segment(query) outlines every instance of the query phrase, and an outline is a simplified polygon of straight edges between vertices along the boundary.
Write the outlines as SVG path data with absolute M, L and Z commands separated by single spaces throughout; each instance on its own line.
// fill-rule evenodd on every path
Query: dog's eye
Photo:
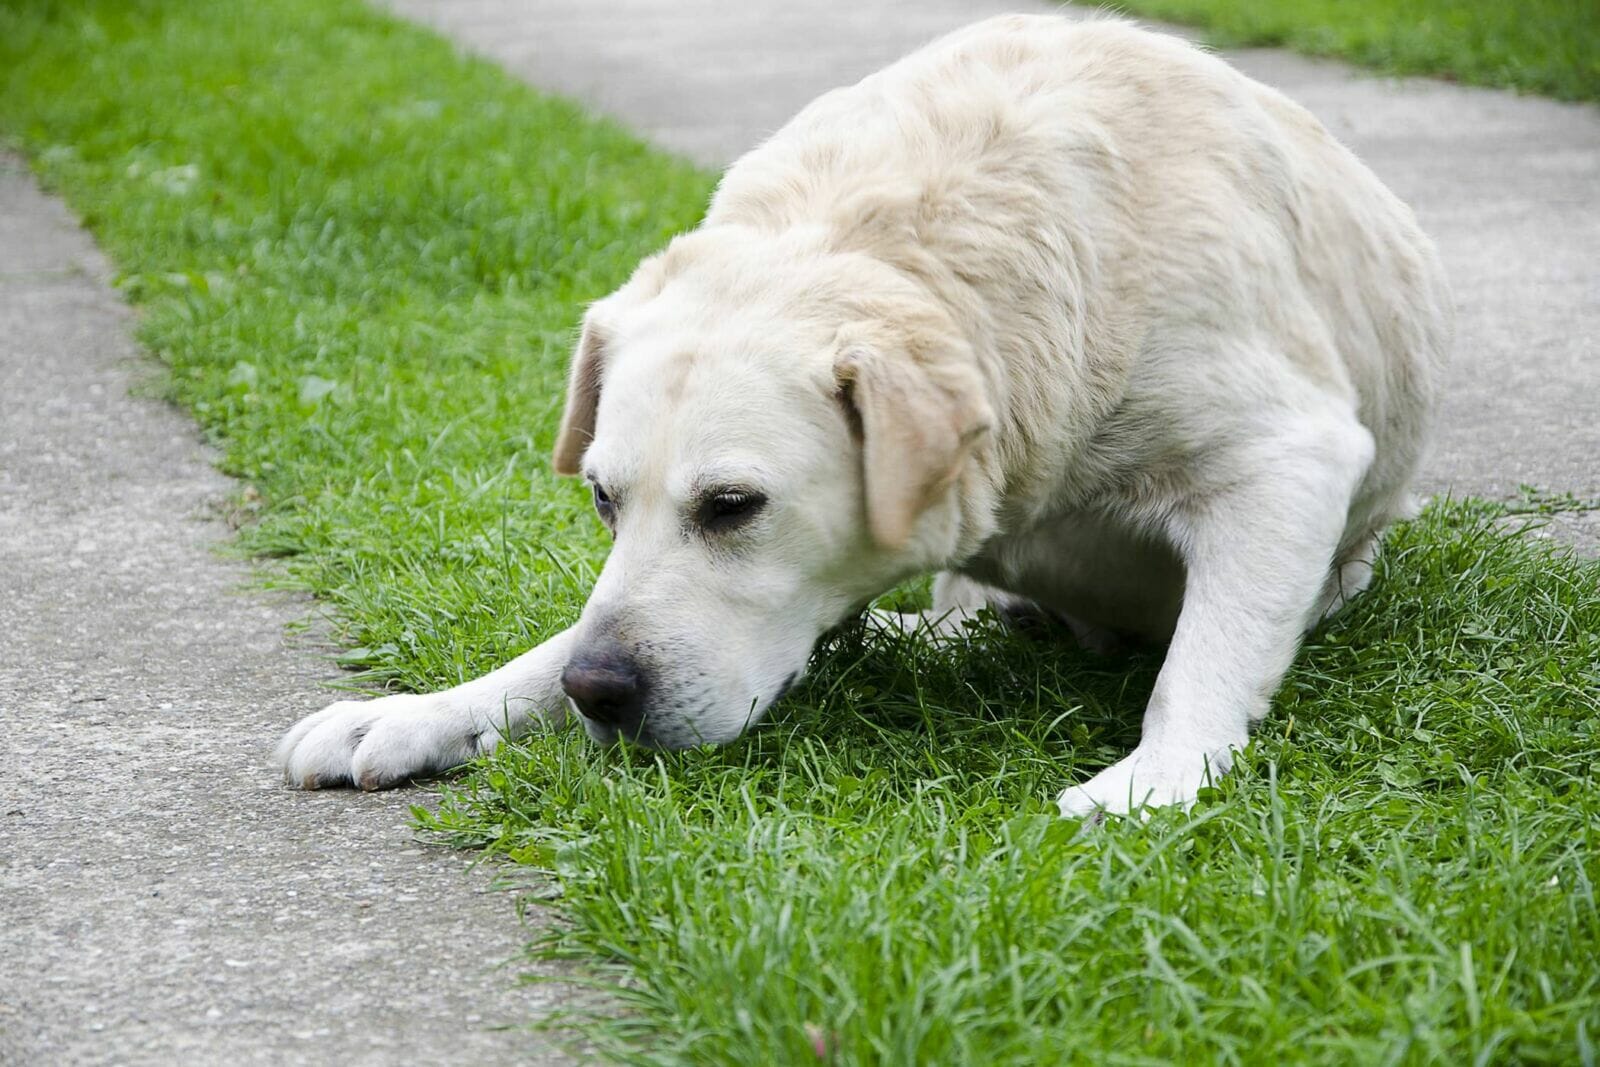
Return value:
M 615 506 L 611 498 L 597 482 L 592 484 L 595 510 L 604 523 L 609 526 L 613 523 L 615 515 Z
M 699 524 L 707 532 L 725 532 L 751 520 L 767 504 L 767 499 L 763 494 L 748 490 L 729 490 L 714 494 L 706 499 L 700 509 Z

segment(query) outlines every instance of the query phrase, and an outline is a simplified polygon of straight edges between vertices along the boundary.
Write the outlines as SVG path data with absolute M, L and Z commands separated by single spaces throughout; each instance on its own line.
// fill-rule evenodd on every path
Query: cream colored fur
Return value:
M 555 464 L 600 483 L 616 502 L 616 545 L 578 624 L 493 674 L 446 693 L 338 703 L 293 728 L 278 753 L 291 783 L 381 786 L 451 765 L 538 721 L 564 720 L 560 673 L 576 649 L 618 640 L 651 671 L 650 710 L 639 740 L 665 746 L 737 737 L 803 668 L 817 637 L 906 576 L 940 570 L 935 617 L 957 618 L 991 600 L 1028 601 L 1065 618 L 1092 645 L 1123 634 L 1171 642 L 1134 752 L 1061 795 L 1063 813 L 1185 802 L 1247 742 L 1309 626 L 1365 587 L 1378 532 L 1410 506 L 1407 488 L 1425 444 L 1436 373 L 1450 340 L 1450 306 L 1436 255 L 1408 210 L 1302 108 L 1186 43 L 1121 24 L 1019 16 L 981 22 L 815 103 L 727 172 L 701 228 L 680 238 L 589 312 Z M 733 535 L 697 531 L 689 515 L 708 485 L 758 490 L 769 503 Z

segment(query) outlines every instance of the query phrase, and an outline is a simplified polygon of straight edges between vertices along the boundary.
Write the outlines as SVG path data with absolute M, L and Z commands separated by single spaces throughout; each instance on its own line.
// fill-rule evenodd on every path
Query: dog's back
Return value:
M 1399 513 L 1425 439 L 1436 371 L 1449 341 L 1449 304 L 1435 252 L 1407 209 L 1303 108 L 1187 43 L 1112 20 L 1077 22 L 1050 16 L 1007 16 L 965 29 L 850 87 L 824 95 L 727 173 L 706 222 L 772 229 L 818 228 L 833 247 L 860 251 L 894 264 L 932 289 L 967 330 L 982 360 L 1008 365 L 990 378 L 1011 393 L 1001 413 L 1009 467 L 1024 473 L 1058 506 L 1063 485 L 1089 496 L 1124 469 L 1150 465 L 1139 449 L 1184 447 L 1247 399 L 1261 376 L 1291 368 L 1307 388 L 1348 396 L 1375 441 L 1377 458 L 1356 498 L 1347 539 L 1354 542 Z M 1196 426 L 1151 426 L 1140 411 L 1171 406 L 1147 399 L 1187 396 Z

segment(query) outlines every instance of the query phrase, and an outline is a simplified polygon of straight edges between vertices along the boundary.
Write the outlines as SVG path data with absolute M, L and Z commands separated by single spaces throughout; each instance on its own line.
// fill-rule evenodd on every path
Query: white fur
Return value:
M 1246 744 L 1309 626 L 1366 586 L 1377 533 L 1406 508 L 1450 331 L 1449 304 L 1435 253 L 1407 210 L 1303 109 L 1183 42 L 1120 24 L 1017 16 L 981 22 L 815 103 L 727 172 L 703 225 L 642 265 L 625 288 L 591 308 L 575 368 L 556 466 L 589 475 L 619 500 L 615 546 L 579 624 L 488 677 L 439 695 L 336 704 L 291 730 L 279 753 L 291 783 L 383 786 L 454 763 L 565 709 L 558 677 L 570 654 L 602 636 L 622 642 L 652 669 L 649 742 L 670 745 L 737 737 L 803 668 L 816 637 L 906 576 L 944 570 L 936 612 L 949 624 L 991 598 L 1030 601 L 1070 620 L 1081 641 L 1101 646 L 1124 634 L 1171 642 L 1134 753 L 1060 797 L 1063 814 L 1186 802 Z M 752 523 L 730 535 L 702 535 L 690 521 L 696 495 L 714 484 L 753 487 L 771 501 Z

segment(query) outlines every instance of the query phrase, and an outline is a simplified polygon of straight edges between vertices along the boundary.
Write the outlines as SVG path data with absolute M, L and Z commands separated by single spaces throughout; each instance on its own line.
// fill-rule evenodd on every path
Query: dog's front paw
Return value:
M 1126 757 L 1084 783 L 1067 788 L 1057 799 L 1061 814 L 1066 817 L 1083 816 L 1099 811 L 1115 814 L 1124 814 L 1146 807 L 1181 806 L 1187 809 L 1195 800 L 1199 791 L 1224 774 L 1231 762 L 1232 750 L 1226 747 L 1210 755 L 1203 749 L 1141 746 Z
M 442 697 L 403 694 L 362 701 L 340 701 L 300 721 L 284 736 L 274 756 L 288 784 L 305 790 L 352 785 L 367 790 L 386 789 L 411 779 L 440 773 L 494 747 L 499 739 L 498 731 L 477 728 L 471 717 L 454 708 Z

